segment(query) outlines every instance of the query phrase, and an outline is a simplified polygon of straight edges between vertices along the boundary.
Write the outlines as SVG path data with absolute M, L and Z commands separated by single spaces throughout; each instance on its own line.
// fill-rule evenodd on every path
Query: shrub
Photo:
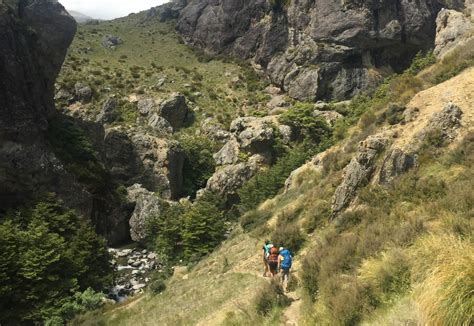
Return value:
M 320 141 L 329 137 L 331 133 L 331 129 L 326 122 L 319 117 L 315 117 L 313 113 L 314 109 L 313 104 L 307 104 L 299 103 L 284 112 L 279 118 L 280 123 L 291 126 L 297 130 L 302 138 L 310 140 L 318 144 Z
M 303 145 L 300 145 L 291 150 L 277 161 L 275 165 L 264 171 L 258 174 L 248 181 L 238 192 L 241 201 L 239 205 L 240 212 L 246 212 L 253 209 L 266 199 L 277 194 L 279 190 L 283 187 L 284 183 L 291 172 L 300 166 L 313 154 L 312 151 L 306 150 Z
M 186 136 L 180 136 L 179 141 L 185 153 L 186 158 L 185 159 L 183 169 L 183 196 L 190 196 L 194 197 L 197 191 L 205 187 L 207 180 L 211 177 L 215 170 L 215 161 L 213 158 L 215 144 L 206 137 Z
M 283 307 L 288 306 L 290 302 L 288 298 L 284 295 L 284 291 L 282 287 L 277 280 L 273 279 L 269 283 L 265 283 L 262 287 L 258 292 L 255 298 L 255 302 L 254 304 L 257 314 L 265 316 L 269 314 L 275 307 Z
M 249 231 L 260 225 L 264 223 L 271 217 L 271 213 L 270 211 L 262 210 L 255 209 L 250 211 L 245 214 L 244 213 L 240 219 L 240 223 L 243 229 L 247 231 Z
M 299 226 L 291 219 L 295 219 L 297 217 L 295 215 L 291 216 L 292 215 L 282 214 L 278 218 L 275 230 L 271 237 L 274 244 L 278 246 L 283 246 L 289 250 L 294 253 L 298 252 L 305 240 L 301 232 Z

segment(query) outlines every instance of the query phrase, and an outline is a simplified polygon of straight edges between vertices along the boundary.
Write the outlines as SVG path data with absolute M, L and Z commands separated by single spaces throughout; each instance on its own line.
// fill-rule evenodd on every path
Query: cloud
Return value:
M 142 11 L 169 1 L 167 0 L 58 0 L 69 10 L 74 10 L 92 17 L 102 19 L 112 19 L 125 16 L 131 13 Z

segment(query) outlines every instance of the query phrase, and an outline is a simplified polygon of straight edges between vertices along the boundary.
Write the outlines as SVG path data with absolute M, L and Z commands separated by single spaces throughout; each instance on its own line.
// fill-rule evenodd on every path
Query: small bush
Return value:
M 240 219 L 240 223 L 243 229 L 247 231 L 249 231 L 260 225 L 264 223 L 271 217 L 271 213 L 270 211 L 262 210 L 255 209 L 255 210 L 250 211 L 242 216 Z
M 283 215 L 278 218 L 275 230 L 272 235 L 272 242 L 276 245 L 283 246 L 291 251 L 291 252 L 296 253 L 300 249 L 303 244 L 305 240 L 303 235 L 298 225 L 290 220 L 288 220 L 288 216 Z
M 255 298 L 255 303 L 254 305 L 257 313 L 264 316 L 268 315 L 275 307 L 283 307 L 288 306 L 290 302 L 288 298 L 284 295 L 284 291 L 282 287 L 277 280 L 273 279 L 270 283 L 266 283 L 258 292 Z

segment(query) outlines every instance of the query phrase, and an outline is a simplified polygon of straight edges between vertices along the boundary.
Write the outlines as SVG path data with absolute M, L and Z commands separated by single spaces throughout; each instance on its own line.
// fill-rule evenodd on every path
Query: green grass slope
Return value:
M 170 93 L 179 91 L 186 95 L 188 99 L 195 103 L 197 117 L 213 117 L 218 121 L 226 125 L 234 118 L 260 109 L 259 101 L 267 99 L 260 91 L 263 84 L 253 70 L 247 66 L 210 58 L 196 53 L 184 45 L 174 29 L 174 22 L 160 23 L 157 18 L 146 20 L 146 13 L 139 13 L 120 19 L 92 24 L 82 24 L 78 26 L 78 32 L 70 49 L 57 83 L 58 87 L 73 91 L 75 82 L 85 83 L 92 87 L 94 94 L 92 103 L 78 108 L 94 117 L 99 111 L 101 105 L 108 96 L 115 95 L 132 103 L 137 97 L 153 97 L 157 99 L 165 99 Z M 116 123 L 133 124 L 138 116 L 136 111 L 131 105 L 123 107 L 121 117 Z M 102 38 L 107 35 L 113 35 L 121 38 L 123 42 L 114 49 L 108 49 L 101 45 Z M 160 85 L 162 78 L 165 82 Z

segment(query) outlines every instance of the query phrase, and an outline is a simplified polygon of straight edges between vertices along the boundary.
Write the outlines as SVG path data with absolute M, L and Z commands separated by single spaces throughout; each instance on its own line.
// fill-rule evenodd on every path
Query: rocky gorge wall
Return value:
M 437 14 L 442 7 L 461 9 L 465 4 L 461 1 L 448 3 L 436 0 L 410 1 L 406 0 L 360 1 L 350 0 L 336 1 L 332 0 L 316 1 L 307 0 L 295 1 L 277 1 L 255 0 L 248 1 L 226 0 L 190 1 L 180 14 L 177 28 L 188 43 L 209 53 L 229 55 L 238 58 L 250 59 L 263 67 L 273 83 L 279 86 L 293 98 L 303 101 L 335 99 L 340 100 L 347 99 L 371 87 L 380 80 L 382 70 L 400 72 L 406 67 L 416 53 L 433 47 L 436 29 L 435 22 Z
M 66 206 L 76 209 L 81 215 L 91 220 L 97 231 L 113 243 L 129 238 L 126 210 L 118 204 L 111 190 L 106 185 L 93 189 L 67 168 L 66 164 L 57 154 L 52 143 L 68 142 L 67 135 L 59 132 L 51 139 L 51 122 L 63 119 L 55 109 L 54 100 L 54 84 L 62 65 L 68 48 L 73 40 L 76 30 L 76 22 L 57 1 L 38 0 L 0 2 L 0 173 L 0 213 L 27 204 L 29 200 L 48 192 L 56 193 Z M 76 121 L 92 137 L 103 132 L 102 126 Z

